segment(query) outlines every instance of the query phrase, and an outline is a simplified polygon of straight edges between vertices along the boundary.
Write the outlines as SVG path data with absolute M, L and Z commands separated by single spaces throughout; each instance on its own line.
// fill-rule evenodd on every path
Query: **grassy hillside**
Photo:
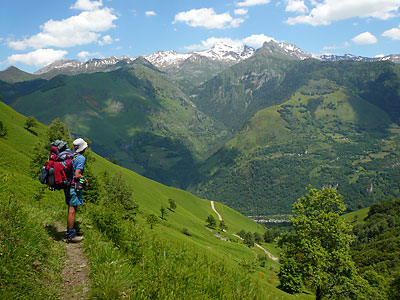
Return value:
M 92 203 L 87 203 L 77 214 L 85 236 L 84 249 L 90 263 L 90 296 L 94 298 L 115 299 L 126 297 L 137 299 L 286 299 L 296 298 L 277 290 L 277 263 L 269 259 L 257 248 L 249 248 L 232 235 L 240 230 L 263 233 L 262 227 L 224 205 L 216 203 L 216 207 L 228 227 L 227 233 L 205 227 L 206 216 L 214 213 L 208 200 L 200 199 L 184 191 L 164 186 L 118 166 L 92 153 L 90 170 L 97 179 L 101 196 Z M 1 206 L 0 233 L 2 276 L 0 280 L 3 295 L 7 298 L 31 299 L 33 297 L 58 299 L 62 293 L 62 279 L 60 275 L 65 255 L 63 248 L 50 232 L 56 223 L 65 224 L 66 209 L 62 192 L 52 192 L 45 190 L 43 195 L 39 198 L 41 186 L 36 179 L 31 178 L 30 163 L 35 154 L 35 145 L 46 142 L 46 127 L 41 125 L 28 131 L 24 128 L 25 118 L 0 102 L 0 119 L 7 129 L 7 135 L 0 139 L 0 176 L 2 183 L 0 194 Z M 113 174 L 121 173 L 127 185 L 133 187 L 133 196 L 139 207 L 136 216 L 127 218 L 119 200 L 114 203 L 109 202 L 110 197 L 104 184 L 104 171 Z M 168 207 L 168 199 L 173 199 L 178 206 L 163 219 L 157 217 L 158 223 L 152 230 L 146 220 L 151 213 L 160 216 L 160 206 Z M 189 235 L 181 233 L 185 227 Z M 301 295 L 305 300 L 307 295 Z
M 319 188 L 325 185 L 337 186 L 339 192 L 343 194 L 347 205 L 350 210 L 368 206 L 375 202 L 385 199 L 390 195 L 398 196 L 400 192 L 395 182 L 399 179 L 400 174 L 397 162 L 399 155 L 400 129 L 387 113 L 361 98 L 331 81 L 323 79 L 311 80 L 282 104 L 258 111 L 224 147 L 202 165 L 201 172 L 207 175 L 197 187 L 197 191 L 205 197 L 211 197 L 249 215 L 262 214 L 267 215 L 290 212 L 292 203 L 302 195 L 309 184 Z

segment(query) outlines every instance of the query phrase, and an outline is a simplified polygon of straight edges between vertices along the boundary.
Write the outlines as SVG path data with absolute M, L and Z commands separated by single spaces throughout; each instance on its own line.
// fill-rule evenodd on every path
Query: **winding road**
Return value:
M 219 219 L 219 221 L 223 221 L 222 217 L 221 216 L 215 208 L 214 203 L 214 201 L 210 201 L 211 203 L 212 210 L 216 213 Z
M 275 261 L 276 261 L 280 260 L 265 249 L 260 245 L 256 243 L 254 244 L 259 248 L 270 258 Z M 223 221 L 222 217 L 215 208 L 214 201 L 210 201 L 212 210 L 216 213 L 219 219 L 219 221 Z M 242 240 L 244 240 L 238 235 L 236 234 L 232 234 L 236 237 Z

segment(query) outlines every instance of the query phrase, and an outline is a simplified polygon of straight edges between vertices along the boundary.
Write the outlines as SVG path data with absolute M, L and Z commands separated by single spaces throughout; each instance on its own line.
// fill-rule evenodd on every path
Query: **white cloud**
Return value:
M 204 27 L 208 29 L 219 29 L 234 28 L 239 26 L 244 20 L 240 18 L 232 18 L 229 13 L 218 14 L 211 8 L 202 8 L 200 9 L 193 9 L 189 11 L 185 12 L 181 12 L 176 15 L 173 24 L 180 22 L 183 22 L 192 27 Z
M 255 48 L 260 48 L 264 43 L 265 42 L 276 41 L 274 38 L 266 36 L 267 35 L 261 34 L 257 34 L 259 35 L 252 35 L 242 40 L 244 44 Z
M 99 32 L 104 32 L 116 26 L 112 22 L 117 19 L 110 8 L 104 8 L 91 11 L 84 11 L 79 14 L 60 21 L 49 20 L 45 24 L 41 26 L 42 32 L 20 41 L 9 41 L 8 46 L 17 50 L 24 50 L 29 47 L 38 49 L 51 46 L 58 47 L 72 47 L 78 45 L 84 45 L 97 41 L 100 36 Z
M 339 48 L 339 46 L 334 45 L 332 46 L 325 46 L 324 45 L 323 50 L 335 50 Z
M 240 7 L 246 7 L 260 5 L 268 4 L 271 1 L 269 0 L 246 0 L 242 2 L 238 2 L 236 5 Z
M 377 39 L 374 35 L 369 32 L 365 32 L 363 33 L 358 35 L 351 40 L 354 42 L 354 43 L 362 45 L 373 44 L 377 43 L 378 40 Z
M 221 42 L 236 47 L 242 47 L 245 45 L 250 46 L 256 48 L 260 48 L 264 42 L 268 42 L 272 40 L 276 41 L 275 39 L 264 35 L 263 33 L 258 35 L 253 35 L 243 39 L 238 39 L 224 38 L 220 38 L 212 37 L 204 41 L 201 41 L 201 44 L 197 44 L 185 47 L 184 48 L 191 51 L 198 50 L 205 50 L 210 48 L 216 44 Z
M 100 55 L 100 53 L 98 52 L 91 53 L 91 52 L 86 51 L 83 51 L 79 52 L 77 56 L 82 60 L 86 60 L 85 61 L 90 57 L 99 57 Z
M 304 13 L 308 11 L 308 9 L 306 5 L 305 4 L 304 0 L 287 0 L 287 5 L 285 11 L 290 12 L 299 12 Z
M 376 58 L 382 58 L 386 56 L 383 54 L 379 54 L 374 57 Z
M 153 11 L 146 11 L 145 14 L 147 16 L 156 16 L 157 14 Z
M 105 45 L 113 43 L 114 41 L 117 42 L 121 40 L 117 38 L 118 39 L 113 39 L 110 35 L 106 35 L 104 36 L 103 36 L 102 40 L 98 41 L 98 44 L 101 45 Z
M 84 10 L 89 11 L 94 10 L 102 6 L 103 5 L 101 0 L 99 1 L 81 0 L 77 0 L 77 1 L 74 5 L 69 8 L 73 9 Z
M 246 15 L 248 12 L 248 10 L 243 8 L 238 8 L 240 9 L 235 9 L 234 12 L 236 15 Z
M 39 67 L 47 65 L 57 60 L 63 59 L 68 52 L 64 50 L 44 49 L 38 49 L 34 51 L 26 54 L 14 54 L 8 57 L 8 62 L 11 64 L 17 63 L 21 63 L 29 65 L 33 65 Z
M 387 30 L 384 32 L 383 32 L 382 36 L 390 38 L 393 40 L 400 40 L 400 28 L 393 28 L 389 30 Z
M 392 18 L 398 15 L 398 10 L 400 6 L 400 0 L 329 0 L 325 0 L 321 3 L 316 2 L 312 4 L 314 7 L 308 15 L 302 15 L 287 19 L 286 23 L 293 25 L 301 23 L 309 24 L 314 26 L 323 25 L 328 25 L 333 22 L 357 17 L 362 18 L 375 18 L 385 20 Z
M 348 42 L 346 42 L 341 45 L 325 46 L 324 45 L 323 50 L 335 50 L 345 48 L 350 46 L 350 43 Z

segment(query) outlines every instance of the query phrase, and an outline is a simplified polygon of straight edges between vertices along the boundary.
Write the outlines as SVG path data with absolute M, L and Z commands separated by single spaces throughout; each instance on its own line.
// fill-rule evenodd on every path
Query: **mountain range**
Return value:
M 208 50 L 189 53 L 162 51 L 144 57 L 96 59 L 83 63 L 76 61 L 58 61 L 31 76 L 12 68 L 0 72 L 0 92 L 6 103 L 25 115 L 33 115 L 46 124 L 58 116 L 68 125 L 74 136 L 81 135 L 89 137 L 96 152 L 147 177 L 169 185 L 187 189 L 201 196 L 222 202 L 248 215 L 268 215 L 289 213 L 292 204 L 304 191 L 309 184 L 319 186 L 334 185 L 343 194 L 350 210 L 367 206 L 386 197 L 400 195 L 400 190 L 393 184 L 400 176 L 397 161 L 400 155 L 399 143 L 400 123 L 400 77 L 399 54 L 380 58 L 366 58 L 349 55 L 341 56 L 316 56 L 305 52 L 294 45 L 269 41 L 257 50 L 244 46 L 239 48 L 219 43 Z M 70 108 L 78 106 L 79 111 Z
M 245 46 L 236 46 L 222 42 L 218 42 L 209 49 L 202 51 L 185 52 L 185 53 L 172 50 L 168 51 L 159 51 L 148 55 L 142 56 L 160 70 L 168 72 L 176 72 L 186 64 L 190 62 L 198 65 L 198 67 L 207 61 L 211 61 L 218 65 L 221 64 L 225 67 L 233 65 L 254 55 L 258 51 L 251 47 Z M 126 56 L 118 57 L 114 57 L 98 59 L 91 59 L 85 62 L 77 60 L 58 60 L 36 71 L 33 75 L 40 78 L 49 79 L 58 75 L 76 75 L 86 73 L 105 72 L 114 70 L 122 67 L 127 64 L 131 63 L 139 57 L 130 58 Z M 390 61 L 396 63 L 400 63 L 400 54 L 394 54 L 373 58 L 358 56 L 347 54 L 341 56 L 329 54 L 317 55 L 305 52 L 295 45 L 283 42 L 278 43 L 272 40 L 264 44 L 275 44 L 289 55 L 301 59 L 313 58 L 323 61 L 340 61 L 344 60 L 370 62 L 383 61 Z M 13 80 L 11 74 L 9 80 L 7 74 L 15 72 L 15 67 L 0 72 L 0 80 L 5 81 Z M 27 79 L 25 75 L 21 81 Z M 31 76 L 33 74 L 25 73 Z

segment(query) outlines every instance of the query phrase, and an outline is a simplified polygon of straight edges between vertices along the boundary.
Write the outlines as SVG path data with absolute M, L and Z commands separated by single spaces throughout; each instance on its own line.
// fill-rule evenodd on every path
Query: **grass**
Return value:
M 348 213 L 344 215 L 343 216 L 344 219 L 353 226 L 359 225 L 363 225 L 365 223 L 364 221 L 368 214 L 369 208 L 368 206 L 368 208 L 364 208 L 353 212 Z
M 63 252 L 59 245 L 51 239 L 46 229 L 53 215 L 44 213 L 42 209 L 48 207 L 48 202 L 51 198 L 52 194 L 46 194 L 41 201 L 41 210 L 39 204 L 33 197 L 37 192 L 39 185 L 29 175 L 29 165 L 32 155 L 33 145 L 39 141 L 39 137 L 23 129 L 26 118 L 16 113 L 0 102 L 0 119 L 7 128 L 9 134 L 4 138 L 0 139 L 0 181 L 2 187 L 0 191 L 0 267 L 1 271 L 0 286 L 2 299 L 57 299 L 62 281 L 60 274 L 63 258 Z M 39 124 L 39 128 L 33 128 L 38 135 L 43 134 L 45 127 Z

